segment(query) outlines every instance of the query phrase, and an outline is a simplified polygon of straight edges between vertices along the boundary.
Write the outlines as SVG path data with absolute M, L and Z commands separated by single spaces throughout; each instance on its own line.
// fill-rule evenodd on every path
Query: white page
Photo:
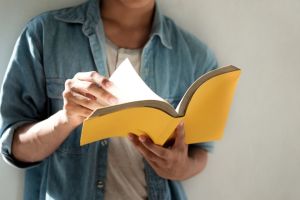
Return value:
M 121 63 L 113 73 L 109 79 L 109 80 L 113 82 L 114 86 L 109 89 L 108 91 L 118 98 L 118 104 L 123 103 L 142 100 L 155 100 L 166 101 L 152 91 L 144 82 L 135 70 L 128 58 Z

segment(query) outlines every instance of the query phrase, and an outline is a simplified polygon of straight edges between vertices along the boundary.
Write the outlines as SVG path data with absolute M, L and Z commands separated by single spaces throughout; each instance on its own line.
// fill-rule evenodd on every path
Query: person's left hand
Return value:
M 167 148 L 154 144 L 150 138 L 145 135 L 139 136 L 139 137 L 133 134 L 129 134 L 128 138 L 131 140 L 134 145 L 143 156 L 148 162 L 158 175 L 166 179 L 177 180 L 184 180 L 196 174 L 197 164 L 193 158 L 189 157 L 188 152 L 188 146 L 185 142 L 184 129 L 183 123 L 180 123 L 174 132 L 175 140 L 174 144 L 171 147 Z

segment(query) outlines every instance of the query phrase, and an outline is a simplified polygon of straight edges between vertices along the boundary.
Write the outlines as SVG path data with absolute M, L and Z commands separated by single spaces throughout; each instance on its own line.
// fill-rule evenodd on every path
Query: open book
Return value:
M 240 75 L 241 70 L 233 66 L 226 66 L 209 72 L 200 77 L 189 87 L 176 108 L 156 94 L 147 86 L 137 73 L 131 64 L 128 59 L 124 60 L 110 78 L 115 85 L 108 91 L 118 98 L 118 104 L 116 105 L 97 109 L 84 121 L 81 136 L 81 145 L 112 137 L 127 136 L 129 132 L 138 135 L 146 134 L 152 139 L 154 143 L 161 145 L 165 144 L 168 139 L 171 139 L 173 132 L 178 124 L 183 120 L 185 132 L 185 141 L 187 144 L 217 140 L 222 137 L 227 119 L 235 88 Z

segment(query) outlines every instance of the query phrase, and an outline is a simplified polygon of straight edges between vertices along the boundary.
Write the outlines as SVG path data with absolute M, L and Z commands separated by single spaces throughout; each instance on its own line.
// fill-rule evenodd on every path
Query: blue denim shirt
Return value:
M 31 20 L 24 29 L 17 41 L 5 76 L 1 91 L 1 117 L 0 121 L 1 129 L 1 150 L 4 160 L 17 167 L 26 169 L 24 199 L 103 199 L 106 176 L 107 156 L 109 140 L 104 140 L 80 147 L 79 143 L 81 130 L 81 126 L 76 129 L 52 155 L 40 162 L 34 163 L 24 163 L 15 159 L 11 153 L 11 147 L 14 130 L 24 123 L 42 121 L 63 108 L 62 93 L 64 89 L 64 82 L 72 77 L 78 72 L 97 70 L 103 76 L 108 76 L 105 49 L 105 36 L 100 15 L 98 0 L 91 0 L 78 6 L 44 13 Z M 141 77 L 157 94 L 166 99 L 175 107 L 179 102 L 185 91 L 196 78 L 208 71 L 217 67 L 217 61 L 207 46 L 190 34 L 181 29 L 170 19 L 160 14 L 159 10 L 156 6 L 152 30 L 149 40 L 143 48 L 141 66 Z M 160 178 L 145 160 L 145 173 L 149 200 L 186 199 L 181 183 Z M 212 147 L 210 143 L 203 143 L 197 145 L 208 150 Z

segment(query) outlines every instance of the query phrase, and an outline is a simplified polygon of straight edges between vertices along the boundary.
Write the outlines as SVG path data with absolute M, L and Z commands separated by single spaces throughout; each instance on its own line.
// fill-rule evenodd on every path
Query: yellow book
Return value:
M 185 142 L 188 144 L 218 140 L 222 137 L 225 127 L 234 93 L 241 71 L 239 68 L 232 66 L 225 66 L 209 72 L 198 78 L 188 89 L 182 98 L 176 109 L 166 101 L 154 93 L 143 81 L 135 71 L 127 58 L 116 70 L 110 78 L 115 85 L 108 91 L 117 97 L 119 101 L 117 105 L 97 109 L 84 121 L 82 129 L 80 145 L 82 145 L 94 142 L 100 140 L 113 137 L 124 137 L 131 133 L 138 135 L 148 135 L 156 144 L 163 145 L 172 137 L 173 132 L 180 121 L 184 121 L 185 137 Z

